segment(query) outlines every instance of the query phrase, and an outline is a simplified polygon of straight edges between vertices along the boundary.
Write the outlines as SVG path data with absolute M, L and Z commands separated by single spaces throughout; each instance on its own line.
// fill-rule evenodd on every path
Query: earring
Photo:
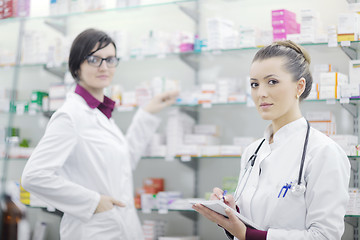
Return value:
M 297 99 L 299 99 L 299 95 L 297 93 L 296 98 Z

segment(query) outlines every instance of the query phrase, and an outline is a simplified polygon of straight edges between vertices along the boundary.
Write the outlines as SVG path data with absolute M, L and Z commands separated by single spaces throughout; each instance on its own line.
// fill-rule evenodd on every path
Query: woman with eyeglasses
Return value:
M 178 93 L 174 91 L 164 93 L 153 98 L 148 105 L 138 110 L 125 136 L 111 118 L 115 102 L 104 95 L 103 90 L 111 84 L 119 61 L 116 55 L 116 46 L 114 42 L 106 33 L 93 29 L 88 29 L 78 35 L 72 45 L 69 58 L 69 69 L 77 84 L 74 92 L 69 93 L 63 106 L 53 114 L 49 122 L 45 133 L 26 164 L 22 177 L 22 184 L 24 188 L 44 201 L 64 213 L 60 227 L 60 236 L 62 240 L 93 240 L 104 239 L 138 240 L 143 239 L 141 226 L 134 206 L 132 170 L 134 170 L 146 146 L 159 125 L 160 121 L 154 114 L 175 102 Z
M 304 48 L 290 41 L 279 41 L 261 49 L 256 53 L 250 68 L 250 85 L 252 98 L 259 113 L 262 118 L 271 122 L 264 132 L 264 137 L 249 145 L 244 151 L 241 158 L 241 166 L 238 185 L 234 196 L 224 194 L 223 190 L 214 187 L 212 196 L 213 200 L 221 199 L 228 207 L 225 211 L 228 218 L 213 211 L 198 203 L 193 206 L 196 211 L 225 229 L 229 239 L 252 240 L 320 240 L 324 239 L 339 240 L 344 232 L 344 217 L 349 197 L 348 192 L 348 187 L 350 176 L 350 163 L 343 149 L 328 137 L 310 126 L 306 119 L 302 115 L 299 103 L 309 95 L 312 85 L 312 77 L 310 71 L 310 57 Z M 259 229 L 254 229 L 246 225 L 237 217 L 235 210 L 253 223 Z

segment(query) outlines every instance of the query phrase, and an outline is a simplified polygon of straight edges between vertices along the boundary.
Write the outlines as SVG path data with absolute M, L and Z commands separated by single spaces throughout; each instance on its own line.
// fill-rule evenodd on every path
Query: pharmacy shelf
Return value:
M 195 210 L 191 209 L 168 209 L 168 211 L 169 213 L 174 212 L 176 212 L 180 214 L 185 217 L 194 221 L 197 221 L 198 217 L 198 213 Z M 140 208 L 141 209 L 137 209 L 138 211 L 144 214 L 149 214 L 158 212 L 156 213 L 161 214 L 165 214 L 167 213 L 163 213 L 157 209 L 151 209 L 151 212 L 145 211 L 147 212 L 142 212 L 144 211 Z
M 230 49 L 221 49 L 205 50 L 201 52 L 190 51 L 190 52 L 167 53 L 163 53 L 143 55 L 132 55 L 127 58 L 121 59 L 120 63 L 129 61 L 133 60 L 140 61 L 148 59 L 160 59 L 176 57 L 185 58 L 197 57 L 204 56 L 208 56 L 209 54 L 216 55 L 220 55 L 223 53 L 235 53 L 243 51 L 254 50 L 259 50 L 262 46 L 255 47 L 236 48 Z M 53 67 L 48 64 L 44 63 L 40 63 L 24 64 L 17 65 L 13 63 L 5 64 L 0 64 L 0 69 L 5 68 L 13 68 L 17 67 L 22 68 L 37 67 L 41 67 L 49 71 L 66 72 L 68 63 L 64 62 L 58 66 Z M 348 48 L 354 50 L 352 51 L 360 50 L 360 41 L 350 41 L 350 47 L 342 47 L 343 48 Z M 305 43 L 301 46 L 315 46 L 313 47 L 321 46 L 325 46 L 329 43 Z M 339 41 L 338 46 L 341 47 L 341 43 Z M 197 61 L 196 59 L 192 59 L 192 61 Z
M 200 107 L 204 109 L 210 109 L 213 107 L 239 106 L 241 106 L 247 105 L 247 102 L 230 102 L 226 103 L 214 103 L 192 104 L 175 104 L 171 106 L 176 107 L 187 107 L 196 108 Z M 12 112 L 0 112 L 0 116 L 2 115 L 15 114 L 12 116 L 17 117 L 21 117 L 32 116 L 37 117 L 41 115 L 41 114 L 49 118 L 50 118 L 55 111 L 44 111 L 46 112 L 41 112 L 34 114 L 25 113 L 23 114 L 16 114 Z M 309 100 L 304 100 L 304 102 L 321 102 L 325 103 L 330 104 L 338 103 L 343 104 L 344 99 L 311 99 Z M 125 107 L 120 106 L 122 107 L 117 107 L 114 112 L 116 113 L 131 112 L 135 112 L 138 108 L 137 106 Z M 348 99 L 350 104 L 351 103 L 357 103 L 360 99 L 360 97 L 352 97 Z
M 29 17 L 22 17 L 10 18 L 2 19 L 0 20 L 0 24 L 5 23 L 17 22 L 21 20 L 29 21 L 30 20 L 44 20 L 60 18 L 64 18 L 76 16 L 83 16 L 93 14 L 105 14 L 111 12 L 131 11 L 132 10 L 138 9 L 155 8 L 165 6 L 178 6 L 185 3 L 193 3 L 198 1 L 196 0 L 180 0 L 176 1 L 169 1 L 161 3 L 148 4 L 133 6 L 118 8 L 104 9 L 91 11 L 83 12 L 70 13 L 51 16 Z
M 191 157 L 191 161 L 193 159 L 226 159 L 241 158 L 241 156 L 222 156 L 206 157 L 198 156 L 196 157 Z M 29 157 L 21 157 L 19 158 L 12 158 L 4 159 L 6 158 L 1 158 L 0 161 L 5 161 L 3 160 L 10 161 L 27 161 Z M 140 159 L 145 160 L 166 160 L 166 158 L 164 157 L 143 157 Z M 360 156 L 348 156 L 348 158 L 356 159 L 360 159 Z M 176 157 L 176 159 L 180 159 L 181 161 L 181 157 Z
M 26 207 L 34 209 L 40 209 L 44 211 L 45 212 L 56 215 L 61 217 L 63 216 L 63 212 L 59 211 L 61 210 L 55 209 L 55 211 L 49 211 L 46 207 L 34 206 L 29 205 L 25 204 L 24 204 Z
M 207 158 L 211 159 L 222 158 L 241 158 L 241 156 L 192 156 L 188 156 L 191 157 L 191 159 Z M 142 159 L 147 160 L 159 160 L 166 159 L 165 157 L 161 156 L 155 156 L 151 157 L 146 156 L 142 157 Z M 189 155 L 184 155 L 186 156 L 178 156 L 174 157 L 177 159 L 181 159 L 183 157 L 189 157 L 187 156 Z
M 5 161 L 3 160 L 8 161 L 27 161 L 29 157 L 29 156 L 24 157 L 26 156 L 22 157 L 10 158 L 4 159 L 6 158 L 1 158 L 0 162 L 1 161 Z

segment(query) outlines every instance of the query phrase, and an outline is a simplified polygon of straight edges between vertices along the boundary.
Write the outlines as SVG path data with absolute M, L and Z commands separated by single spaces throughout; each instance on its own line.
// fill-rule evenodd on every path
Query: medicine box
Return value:
M 3 14 L 4 16 L 4 4 L 2 0 L 0 0 L 0 19 L 3 19 L 4 18 Z
M 241 156 L 242 152 L 242 148 L 241 146 L 231 145 L 221 145 L 220 148 L 220 155 L 223 156 Z
M 319 88 L 319 99 L 337 99 L 341 96 L 339 94 L 340 90 L 339 86 L 323 85 L 322 84 Z
M 280 9 L 278 10 L 273 10 L 272 13 L 272 20 L 291 20 L 296 21 L 296 15 L 295 13 L 285 9 Z
M 294 28 L 293 28 L 286 26 L 284 27 L 279 27 L 273 28 L 273 34 L 279 34 L 283 33 L 288 34 L 300 33 L 300 28 L 299 26 Z
M 219 139 L 213 136 L 201 134 L 185 134 L 184 137 L 184 143 L 186 144 L 193 145 L 212 145 L 217 144 L 219 143 Z
M 311 126 L 312 127 L 325 134 L 326 135 L 332 135 L 336 134 L 336 124 L 331 122 L 315 122 L 309 121 L 309 122 Z
M 359 32 L 359 28 L 358 30 L 359 24 L 359 17 L 357 13 L 343 13 L 338 15 L 338 26 L 337 33 L 340 34 L 358 34 Z
M 306 113 L 306 118 L 308 121 L 317 122 L 331 122 L 335 121 L 334 115 L 333 115 L 331 111 L 311 111 Z
M 275 28 L 281 28 L 292 29 L 296 30 L 299 29 L 300 25 L 300 23 L 299 25 L 296 21 L 288 20 L 272 20 L 272 26 L 275 30 Z
M 201 155 L 201 156 L 206 157 L 212 157 L 221 155 L 220 152 L 220 146 L 218 145 L 208 145 L 206 146 L 202 146 L 200 147 Z
M 17 17 L 16 16 L 16 11 L 17 5 L 16 7 L 17 1 L 18 0 L 3 0 L 3 18 Z
M 320 87 L 327 86 L 336 86 L 344 84 L 348 84 L 348 76 L 339 72 L 323 72 L 321 73 L 320 74 Z
M 209 125 L 211 124 L 206 125 L 204 124 L 194 125 L 194 133 L 197 134 L 201 134 L 217 136 L 219 135 L 219 127 L 216 125 Z
M 177 146 L 176 147 L 176 156 L 191 156 L 196 157 L 201 155 L 201 150 L 199 146 L 200 145 L 179 145 Z
M 360 95 L 359 84 L 345 84 L 340 86 L 340 97 L 342 98 L 359 97 Z
M 360 60 L 350 60 L 349 63 L 349 80 L 350 84 L 360 84 Z

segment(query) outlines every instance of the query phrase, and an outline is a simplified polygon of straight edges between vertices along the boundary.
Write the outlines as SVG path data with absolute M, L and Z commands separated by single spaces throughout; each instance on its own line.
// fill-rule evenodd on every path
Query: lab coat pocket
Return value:
M 305 201 L 304 193 L 302 194 L 298 194 L 294 193 L 290 187 L 286 193 L 284 191 L 277 195 L 274 200 L 274 209 L 272 213 L 270 222 L 271 222 L 276 226 L 284 226 L 290 224 L 283 220 L 286 219 L 290 219 L 294 216 L 298 216 L 296 222 L 293 227 L 304 226 L 306 208 Z
M 122 239 L 123 235 L 122 229 L 117 220 L 117 215 L 116 206 L 114 208 L 108 211 L 103 212 L 99 213 L 93 215 L 90 221 L 84 226 L 82 235 L 84 239 L 105 239 L 109 240 Z

